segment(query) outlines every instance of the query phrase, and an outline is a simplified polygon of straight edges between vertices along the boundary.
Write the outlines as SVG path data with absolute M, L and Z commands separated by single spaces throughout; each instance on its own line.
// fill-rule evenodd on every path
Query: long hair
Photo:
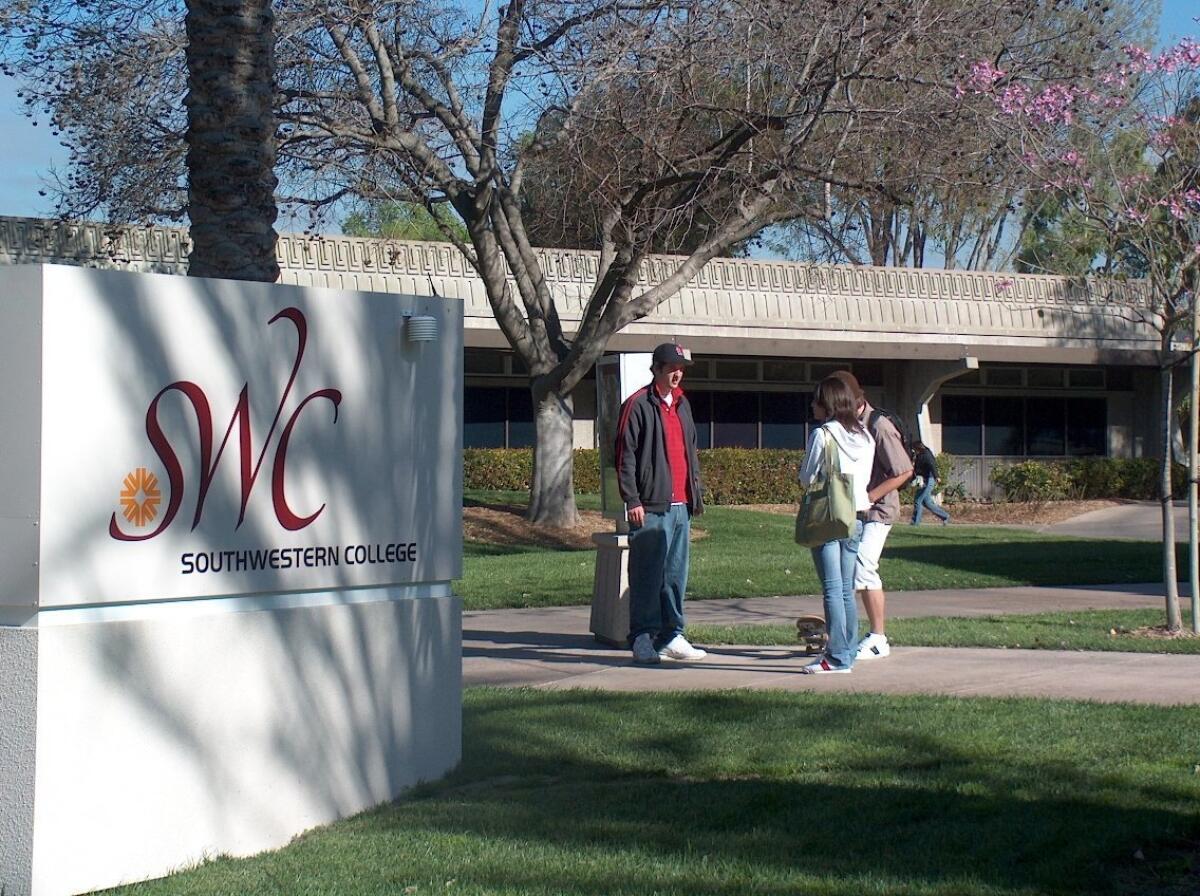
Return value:
M 822 407 L 828 419 L 836 420 L 849 432 L 862 432 L 863 428 L 857 417 L 857 398 L 849 385 L 842 378 L 832 375 L 819 382 L 814 395 L 814 402 Z

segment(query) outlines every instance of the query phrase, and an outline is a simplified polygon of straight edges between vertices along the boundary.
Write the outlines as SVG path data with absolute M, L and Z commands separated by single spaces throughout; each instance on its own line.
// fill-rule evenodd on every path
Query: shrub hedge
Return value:
M 1033 501 L 1115 499 L 1154 500 L 1159 496 L 1159 461 L 1155 458 L 1082 458 L 1077 460 L 1055 461 L 1030 461 L 994 468 L 990 475 L 991 481 L 1002 489 L 1008 501 Z M 1172 464 L 1173 492 L 1181 496 L 1186 483 L 1186 470 L 1178 464 Z
M 803 457 L 802 451 L 758 450 L 721 448 L 699 451 L 705 486 L 705 502 L 713 504 L 787 503 L 798 501 L 800 492 L 796 479 L 798 466 Z M 532 449 L 464 449 L 464 487 L 470 489 L 523 490 L 529 489 L 532 473 Z M 599 453 L 598 449 L 579 449 L 575 451 L 574 482 L 576 493 L 596 493 L 600 492 Z
M 533 449 L 469 448 L 463 451 L 464 467 L 464 488 L 472 489 L 527 491 L 531 486 Z M 574 484 L 576 492 L 596 494 L 600 492 L 599 461 L 599 449 L 576 449 L 574 453 Z
M 1153 458 L 1085 458 L 1062 461 L 1031 461 L 995 468 L 990 477 L 1010 501 L 1088 500 L 1101 498 L 1151 500 L 1158 496 L 1158 461 Z M 792 450 L 718 448 L 699 451 L 705 486 L 705 502 L 716 505 L 797 502 L 802 492 L 795 478 L 804 452 Z M 469 489 L 528 490 L 532 478 L 532 449 L 464 449 L 464 487 Z M 574 481 L 576 492 L 596 494 L 600 491 L 599 450 L 581 449 L 575 451 Z M 938 455 L 939 479 L 943 486 L 943 501 L 948 504 L 964 498 L 953 474 L 953 456 Z M 1186 482 L 1186 470 L 1173 464 L 1174 490 L 1181 496 Z M 902 500 L 912 501 L 912 486 L 902 492 Z

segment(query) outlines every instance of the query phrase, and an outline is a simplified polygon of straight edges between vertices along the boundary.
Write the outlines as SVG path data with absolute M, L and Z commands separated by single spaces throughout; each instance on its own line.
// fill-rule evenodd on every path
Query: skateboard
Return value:
M 810 655 L 823 653 L 827 643 L 827 632 L 824 617 L 812 615 L 805 615 L 798 618 L 796 624 L 798 640 L 803 647 L 806 654 Z

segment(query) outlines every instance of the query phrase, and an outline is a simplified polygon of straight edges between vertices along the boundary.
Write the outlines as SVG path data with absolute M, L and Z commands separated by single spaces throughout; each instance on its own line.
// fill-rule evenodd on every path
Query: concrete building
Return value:
M 799 448 L 806 443 L 811 388 L 832 368 L 853 369 L 874 403 L 897 413 L 933 447 L 960 457 L 959 473 L 969 492 L 987 495 L 990 468 L 1013 459 L 1094 456 L 1136 457 L 1156 454 L 1159 335 L 1140 318 L 1147 302 L 1135 284 L 1111 284 L 1102 291 L 1064 278 L 962 271 L 819 265 L 723 258 L 709 263 L 692 283 L 650 316 L 627 327 L 610 341 L 610 351 L 640 351 L 674 338 L 691 348 L 698 362 L 687 379 L 704 446 Z M 525 374 L 493 319 L 482 284 L 450 244 L 284 235 L 278 245 L 284 283 L 462 298 L 465 305 L 464 446 L 527 446 L 533 441 L 533 414 Z M 0 217 L 0 263 L 56 262 L 147 271 L 186 272 L 187 231 L 170 228 L 123 228 Z M 541 260 L 567 329 L 578 319 L 595 275 L 596 253 L 546 249 Z M 590 378 L 576 392 L 576 445 L 594 445 L 594 392 Z M 642 276 L 647 285 L 660 279 L 671 260 L 656 257 Z

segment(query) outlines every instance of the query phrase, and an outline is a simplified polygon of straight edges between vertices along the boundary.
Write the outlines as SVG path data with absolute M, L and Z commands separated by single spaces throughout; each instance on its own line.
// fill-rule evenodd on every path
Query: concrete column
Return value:
M 955 361 L 902 361 L 898 407 L 894 410 L 910 428 L 912 437 L 929 445 L 936 453 L 941 447 L 933 443 L 928 404 L 943 384 L 970 370 L 978 370 L 978 359 L 968 355 Z

